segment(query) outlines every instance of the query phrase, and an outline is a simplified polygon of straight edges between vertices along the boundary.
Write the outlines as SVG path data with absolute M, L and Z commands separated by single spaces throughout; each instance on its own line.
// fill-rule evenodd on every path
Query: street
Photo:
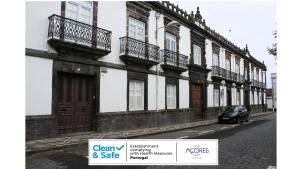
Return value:
M 172 168 L 181 169 L 189 168 L 206 169 L 213 169 L 217 168 L 226 169 L 266 169 L 271 166 L 276 166 L 276 114 L 269 114 L 271 115 L 260 116 L 252 118 L 249 122 L 241 124 L 216 124 L 188 129 L 167 133 L 153 135 L 137 138 L 152 139 L 191 139 L 195 138 L 200 139 L 219 139 L 219 166 L 88 166 L 87 151 L 87 145 L 83 145 L 70 148 L 65 148 L 61 150 L 52 151 L 38 154 L 34 154 L 26 158 L 26 168 L 31 169 L 52 169 L 56 168 L 61 169 L 86 169 L 90 168 L 109 169 L 174 169 Z

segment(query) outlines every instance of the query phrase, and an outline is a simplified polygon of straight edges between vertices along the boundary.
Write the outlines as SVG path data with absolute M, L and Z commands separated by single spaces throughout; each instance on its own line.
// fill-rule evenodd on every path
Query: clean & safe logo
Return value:
M 93 145 L 92 150 L 93 148 L 93 158 L 110 159 L 119 159 L 120 157 L 120 152 L 124 150 L 125 145 L 123 144 L 118 145 L 120 146 L 112 146 L 114 145 L 104 146 L 105 145 L 95 144 L 97 145 Z

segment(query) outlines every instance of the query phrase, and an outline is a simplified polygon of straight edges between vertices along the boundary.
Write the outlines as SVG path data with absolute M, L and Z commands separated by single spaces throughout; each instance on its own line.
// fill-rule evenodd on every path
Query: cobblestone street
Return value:
M 138 137 L 141 138 L 182 138 L 213 139 L 219 139 L 219 166 L 88 166 L 87 151 L 86 144 L 84 145 L 38 154 L 34 154 L 26 158 L 26 168 L 31 169 L 53 169 L 57 168 L 62 169 L 71 169 L 75 168 L 78 169 L 93 168 L 108 169 L 112 168 L 117 169 L 135 168 L 144 169 L 184 169 L 188 168 L 207 169 L 266 169 L 270 166 L 276 166 L 276 114 L 271 114 L 260 117 L 256 117 L 250 120 L 250 122 L 239 125 L 225 124 L 216 124 L 189 129 L 168 133 L 159 134 L 145 137 Z

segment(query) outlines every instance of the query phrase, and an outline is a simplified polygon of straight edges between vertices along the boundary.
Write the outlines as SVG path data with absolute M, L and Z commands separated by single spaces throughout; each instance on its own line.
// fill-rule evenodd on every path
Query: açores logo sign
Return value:
M 110 159 L 119 159 L 120 157 L 120 151 L 124 150 L 125 148 L 124 149 L 124 144 L 117 146 L 107 146 L 97 145 L 93 145 L 93 158 Z
M 204 147 L 202 147 L 198 145 L 194 145 L 193 147 L 187 148 L 186 147 L 186 152 L 184 153 L 189 153 L 194 156 L 200 156 L 202 154 L 207 154 L 209 153 L 209 149 Z

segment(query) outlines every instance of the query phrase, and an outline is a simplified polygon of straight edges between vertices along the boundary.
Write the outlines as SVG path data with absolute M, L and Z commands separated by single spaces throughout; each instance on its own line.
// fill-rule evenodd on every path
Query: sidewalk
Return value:
M 208 120 L 196 122 L 166 126 L 154 128 L 150 128 L 133 130 L 113 132 L 103 133 L 89 132 L 76 134 L 68 136 L 40 140 L 28 141 L 26 143 L 26 154 L 30 154 L 35 153 L 52 150 L 75 145 L 87 143 L 89 139 L 118 139 L 131 138 L 139 136 L 151 135 L 160 133 L 169 132 L 196 127 L 208 125 L 212 124 L 217 123 L 217 119 L 212 120 Z M 264 112 L 262 113 L 250 114 L 250 117 L 253 117 L 265 115 L 273 113 L 274 112 Z

